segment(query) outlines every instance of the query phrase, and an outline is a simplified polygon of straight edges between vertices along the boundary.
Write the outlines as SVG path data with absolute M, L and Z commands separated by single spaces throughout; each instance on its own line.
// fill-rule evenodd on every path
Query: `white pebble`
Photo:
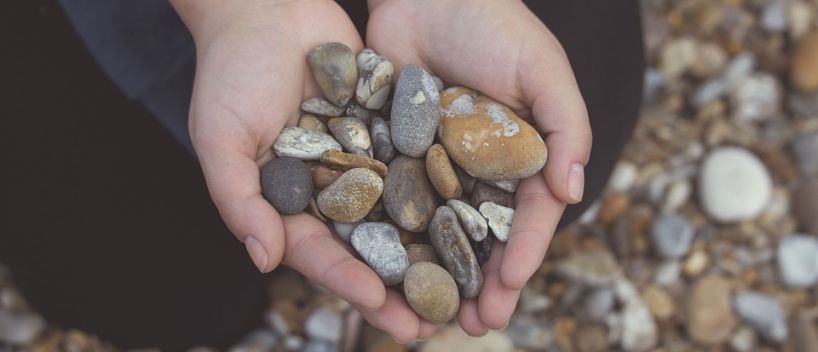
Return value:
M 699 196 L 704 210 L 713 220 L 724 223 L 728 223 L 751 219 L 757 216 L 768 203 L 772 193 L 772 181 L 769 173 L 761 161 L 754 155 L 745 149 L 737 147 L 720 147 L 709 154 L 705 159 L 702 166 L 699 183 Z

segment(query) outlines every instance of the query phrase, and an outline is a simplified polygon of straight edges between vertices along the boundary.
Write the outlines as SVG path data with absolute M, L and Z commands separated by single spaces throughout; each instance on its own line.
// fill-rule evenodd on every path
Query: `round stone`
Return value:
M 801 184 L 793 195 L 793 208 L 800 228 L 810 234 L 818 235 L 818 210 L 818 179 L 814 179 Z
M 372 170 L 361 168 L 356 168 L 345 172 L 334 183 L 322 190 L 317 199 L 317 203 L 320 211 L 329 218 L 336 221 L 350 223 L 362 220 L 374 206 L 383 191 L 383 180 Z
M 478 296 L 483 286 L 483 277 L 479 264 L 468 239 L 460 226 L 455 213 L 452 209 L 446 206 L 441 206 L 436 211 L 429 228 L 429 237 L 436 252 L 446 268 L 454 279 L 461 293 L 464 298 L 473 298 Z
M 440 266 L 430 262 L 417 262 L 408 268 L 403 285 L 406 298 L 411 308 L 423 318 L 436 324 L 443 324 L 453 319 L 459 308 L 460 298 L 458 294 L 458 289 L 451 275 Z
M 818 283 L 818 240 L 811 236 L 805 235 L 791 235 L 783 238 L 779 243 L 777 254 L 778 265 L 782 281 L 789 286 L 794 287 L 809 287 Z
M 463 191 L 459 179 L 448 157 L 444 148 L 439 144 L 434 144 L 428 150 L 426 156 L 426 168 L 430 180 L 440 196 L 446 199 L 461 198 Z
M 425 244 L 409 244 L 406 248 L 407 253 L 409 262 L 409 265 L 422 261 L 429 262 L 436 264 L 440 264 L 434 249 L 431 245 Z
M 328 125 L 331 132 L 334 137 L 343 147 L 346 151 L 354 154 L 366 156 L 372 158 L 372 145 L 370 136 L 367 127 L 360 119 L 352 117 L 330 118 Z
M 271 160 L 260 169 L 262 194 L 267 201 L 281 214 L 290 215 L 298 213 L 306 209 L 309 204 L 313 191 L 312 179 L 310 175 L 310 171 L 304 163 L 298 159 L 287 157 L 282 157 Z
M 512 225 L 514 214 L 514 209 L 509 208 L 490 202 L 485 202 L 480 205 L 479 210 L 481 215 L 486 218 L 488 225 L 497 239 L 502 242 L 506 242 L 508 239 Z
M 384 185 L 383 202 L 387 213 L 401 228 L 413 232 L 421 232 L 427 229 L 430 221 L 434 215 L 436 207 L 435 196 L 432 186 L 427 178 L 424 160 L 401 155 L 395 158 L 389 165 L 389 173 L 385 176 Z
M 488 225 L 484 217 L 475 209 L 467 203 L 454 199 L 447 200 L 447 205 L 456 213 L 462 227 L 470 236 L 473 240 L 478 242 L 484 240 L 488 233 Z
M 355 94 L 355 90 L 358 77 L 357 67 L 355 57 L 350 48 L 341 43 L 333 42 L 320 45 L 310 50 L 307 57 L 312 70 L 312 74 L 323 94 L 330 102 L 340 107 L 345 106 Z
M 686 255 L 689 249 L 695 233 L 695 229 L 688 219 L 679 215 L 664 214 L 655 219 L 651 228 L 651 234 L 654 246 L 657 252 L 664 258 L 677 259 Z
M 393 144 L 400 152 L 406 155 L 417 158 L 423 157 L 433 142 L 435 133 L 438 127 L 440 116 L 440 98 L 439 93 L 430 74 L 418 66 L 409 64 L 401 72 L 396 87 L 391 109 L 391 121 L 390 125 Z
M 711 152 L 705 159 L 701 168 L 699 183 L 699 196 L 704 210 L 713 220 L 724 223 L 728 223 L 751 219 L 757 216 L 767 204 L 772 194 L 772 183 L 771 176 L 762 163 L 755 155 L 740 147 L 720 147 Z
M 328 134 L 319 131 L 297 127 L 287 127 L 282 130 L 273 146 L 274 151 L 278 157 L 291 157 L 303 160 L 319 160 L 324 152 L 330 150 L 334 150 L 341 151 L 342 147 L 333 137 Z
M 441 143 L 451 159 L 471 175 L 480 179 L 491 180 L 521 179 L 532 175 L 542 169 L 547 159 L 547 148 L 539 133 L 530 125 L 519 117 L 508 107 L 475 91 L 462 87 L 452 87 L 441 92 L 441 100 L 442 114 L 439 131 Z
M 818 60 L 818 29 L 816 29 L 801 39 L 793 55 L 790 70 L 790 75 L 791 81 L 796 88 L 805 92 L 812 92 L 818 90 Z
M 375 159 L 376 159 L 384 163 L 388 163 L 396 157 L 397 152 L 392 143 L 391 134 L 388 123 L 380 117 L 377 117 L 372 120 L 370 134 L 372 141 Z
M 407 269 L 409 265 L 408 257 L 406 251 L 400 242 L 398 230 L 390 224 L 377 222 L 363 223 L 357 226 L 352 233 L 351 238 L 351 244 L 361 256 L 368 265 L 373 269 L 387 286 L 394 285 L 403 281 Z

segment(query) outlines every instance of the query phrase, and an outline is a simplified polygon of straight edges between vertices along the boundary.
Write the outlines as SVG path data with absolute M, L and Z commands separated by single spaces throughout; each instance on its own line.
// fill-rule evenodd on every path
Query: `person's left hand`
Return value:
M 463 300 L 457 319 L 465 332 L 476 336 L 485 334 L 490 329 L 502 329 L 507 325 L 516 305 L 522 287 L 539 267 L 566 205 L 580 202 L 584 186 L 584 166 L 588 161 L 592 138 L 585 106 L 566 55 L 561 46 L 544 24 L 520 0 L 369 0 L 370 16 L 366 37 L 368 46 L 394 63 L 397 71 L 407 64 L 419 64 L 448 83 L 473 88 L 506 104 L 524 118 L 531 117 L 545 138 L 548 148 L 548 160 L 542 172 L 522 181 L 517 194 L 517 205 L 511 234 L 507 244 L 496 244 L 490 259 L 483 267 L 485 278 L 483 290 L 476 300 Z M 389 302 L 381 310 L 364 313 L 371 323 L 397 337 L 402 327 L 389 317 L 410 308 L 403 302 Z

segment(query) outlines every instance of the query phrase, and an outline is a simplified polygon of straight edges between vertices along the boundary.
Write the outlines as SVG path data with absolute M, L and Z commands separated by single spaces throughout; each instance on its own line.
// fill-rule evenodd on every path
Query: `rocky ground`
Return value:
M 268 324 L 248 334 L 233 350 L 382 351 L 607 351 L 681 351 L 702 350 L 763 351 L 818 351 L 818 295 L 818 80 L 818 0 L 642 0 L 648 64 L 644 105 L 641 121 L 601 200 L 579 222 L 556 236 L 545 262 L 521 295 L 520 304 L 508 329 L 475 340 L 451 325 L 427 341 L 404 347 L 366 324 L 348 304 L 315 287 L 293 272 L 281 270 L 271 276 L 271 286 L 291 289 L 270 291 L 270 309 L 262 313 Z M 51 327 L 15 291 L 9 272 L 0 266 L 0 350 L 114 350 L 108 344 L 82 332 Z

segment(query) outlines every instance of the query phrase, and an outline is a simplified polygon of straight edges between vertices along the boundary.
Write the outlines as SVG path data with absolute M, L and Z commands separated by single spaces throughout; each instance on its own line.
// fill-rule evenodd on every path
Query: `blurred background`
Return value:
M 246 330 L 246 337 L 232 343 L 234 351 L 552 351 L 818 351 L 818 121 L 818 0 L 641 0 L 647 69 L 644 75 L 644 101 L 638 126 L 601 199 L 575 224 L 557 235 L 539 272 L 523 290 L 517 310 L 508 328 L 478 339 L 468 337 L 454 324 L 426 341 L 401 347 L 386 335 L 368 326 L 350 306 L 285 269 L 270 274 L 268 286 L 288 289 L 270 290 L 255 327 Z M 4 224 L 0 232 L 25 235 L 43 229 L 96 227 L 137 235 L 151 229 L 151 221 L 142 217 L 160 206 L 168 224 L 190 232 L 192 226 L 223 228 L 207 198 L 195 161 L 168 136 L 155 133 L 162 127 L 145 116 L 143 108 L 121 96 L 84 51 L 58 5 L 48 0 L 15 4 L 23 11 L 5 12 L 0 23 L 3 122 L 0 137 L 3 167 L 0 184 Z M 0 265 L 0 351 L 79 351 L 118 350 L 114 345 L 75 326 L 63 326 L 43 315 L 16 287 L 35 285 L 38 278 Z M 131 204 L 116 194 L 123 190 L 160 196 L 167 191 L 182 192 L 185 202 Z M 47 205 L 77 200 L 113 206 L 90 225 L 84 209 L 55 209 Z M 59 243 L 72 238 L 56 232 L 53 239 L 33 238 L 28 245 L 53 248 L 43 255 L 72 257 L 59 250 Z M 140 275 L 141 263 L 117 263 L 114 249 L 109 262 L 128 275 Z M 145 251 L 113 239 L 99 247 Z M 137 186 L 121 183 L 115 172 L 144 180 Z M 12 263 L 20 258 L 0 248 L 0 262 Z M 213 220 L 204 224 L 192 215 L 211 211 Z M 161 294 L 161 288 L 140 288 L 143 295 Z M 81 285 L 88 278 L 64 277 L 70 284 Z M 127 202 L 129 214 L 115 211 Z M 224 236 L 224 245 L 234 245 L 232 237 Z M 103 133 L 113 128 L 123 132 L 117 135 Z M 105 302 L 112 305 L 127 305 L 132 302 Z M 94 160 L 107 160 L 104 169 Z M 80 83 L 93 89 L 74 89 Z M 54 184 L 73 184 L 69 190 Z M 194 351 L 211 351 L 204 345 Z

